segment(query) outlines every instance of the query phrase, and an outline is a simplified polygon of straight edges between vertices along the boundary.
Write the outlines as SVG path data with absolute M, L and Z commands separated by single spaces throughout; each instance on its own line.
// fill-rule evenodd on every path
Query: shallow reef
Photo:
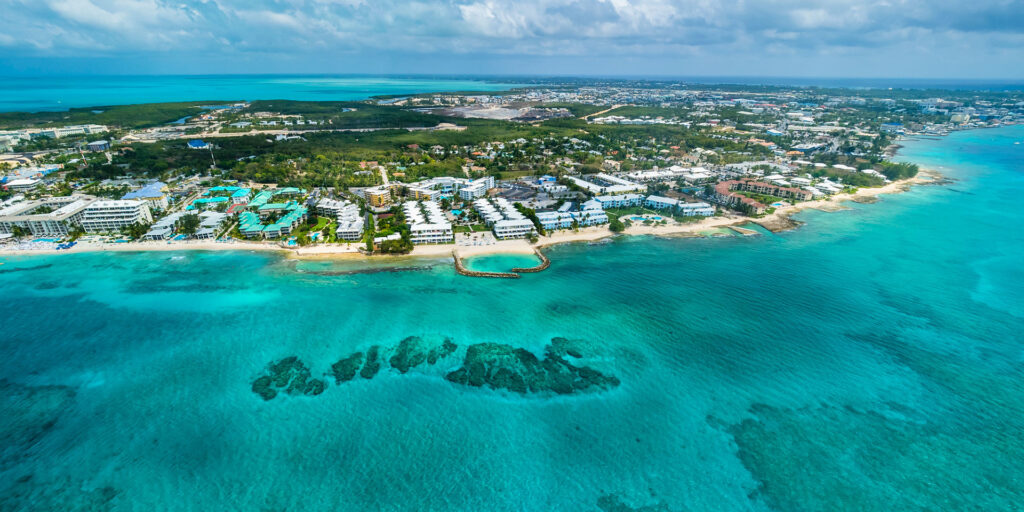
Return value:
M 312 378 L 310 371 L 297 357 L 291 356 L 272 363 L 268 366 L 265 374 L 257 378 L 252 384 L 252 391 L 259 395 L 265 400 L 270 400 L 274 398 L 281 392 L 291 395 L 320 395 L 326 388 L 326 382 L 322 379 Z
M 362 352 L 356 352 L 347 357 L 340 360 L 332 365 L 331 370 L 337 384 L 348 381 L 354 378 L 362 365 L 364 356 Z
M 916 416 L 913 410 L 902 408 L 891 412 L 860 411 L 847 407 L 821 406 L 793 410 L 757 404 L 751 408 L 752 417 L 730 426 L 719 426 L 734 438 L 739 459 L 759 484 L 752 496 L 775 510 L 831 511 L 838 510 L 882 511 L 889 510 L 1015 510 L 1024 500 L 1024 491 L 1016 477 L 1021 454 L 1006 432 L 1017 430 L 1013 424 L 967 429 L 946 422 L 936 423 Z
M 620 381 L 615 377 L 607 376 L 588 367 L 575 366 L 563 357 L 570 351 L 579 354 L 570 348 L 559 347 L 554 344 L 547 346 L 544 360 L 540 359 L 531 352 L 505 344 L 489 343 L 479 343 L 468 347 L 462 367 L 446 375 L 447 381 L 469 386 L 508 390 L 518 393 L 532 393 L 553 392 L 559 394 L 569 394 L 610 389 L 618 385 Z
M 522 394 L 571 394 L 602 391 L 618 386 L 619 380 L 586 366 L 574 364 L 571 359 L 583 358 L 588 346 L 582 341 L 556 337 L 545 347 L 543 359 L 525 349 L 498 343 L 480 343 L 468 346 L 464 351 L 448 337 L 441 339 L 425 339 L 418 336 L 408 336 L 392 347 L 373 345 L 364 352 L 354 352 L 331 364 L 328 375 L 338 385 L 351 381 L 358 375 L 367 380 L 373 379 L 389 367 L 404 375 L 414 369 L 422 374 L 433 375 L 459 385 L 505 390 Z M 312 378 L 310 371 L 295 355 L 270 364 L 266 372 L 252 383 L 252 390 L 266 401 L 274 398 L 282 391 L 290 395 L 318 395 L 326 389 L 326 380 Z M 448 359 L 447 369 L 459 365 L 455 370 L 446 373 L 438 364 Z

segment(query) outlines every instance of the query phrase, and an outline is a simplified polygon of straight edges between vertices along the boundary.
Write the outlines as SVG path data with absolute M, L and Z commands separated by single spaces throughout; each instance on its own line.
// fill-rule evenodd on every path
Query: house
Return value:
M 188 149 L 196 149 L 198 150 L 207 149 L 211 146 L 209 144 L 200 139 L 190 140 L 187 144 Z

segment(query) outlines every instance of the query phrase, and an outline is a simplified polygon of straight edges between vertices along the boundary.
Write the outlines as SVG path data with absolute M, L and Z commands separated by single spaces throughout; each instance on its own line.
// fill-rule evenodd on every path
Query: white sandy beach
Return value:
M 80 243 L 67 250 L 39 249 L 19 249 L 14 246 L 0 247 L 0 255 L 58 254 L 92 252 L 180 251 L 185 250 L 220 251 L 277 251 L 296 259 L 394 258 L 388 255 L 366 255 L 359 251 L 363 243 L 320 245 L 286 248 L 277 243 L 234 241 L 229 242 L 195 241 L 154 242 L 120 243 Z M 700 232 L 754 221 L 772 229 L 781 229 L 792 224 L 788 219 L 792 215 L 804 209 L 817 209 L 831 211 L 842 209 L 841 202 L 904 192 L 912 186 L 941 178 L 938 172 L 922 169 L 917 177 L 891 183 L 882 187 L 861 189 L 854 194 L 838 194 L 832 197 L 779 208 L 770 215 L 755 219 L 733 214 L 703 219 L 697 222 L 650 225 L 635 223 L 627 228 L 621 235 L 683 236 L 700 234 Z M 583 228 L 576 231 L 558 231 L 540 238 L 536 244 L 531 244 L 526 240 L 501 240 L 482 245 L 417 245 L 411 253 L 401 257 L 448 257 L 455 251 L 463 258 L 491 254 L 532 254 L 535 249 L 565 243 L 595 241 L 616 235 L 605 226 Z

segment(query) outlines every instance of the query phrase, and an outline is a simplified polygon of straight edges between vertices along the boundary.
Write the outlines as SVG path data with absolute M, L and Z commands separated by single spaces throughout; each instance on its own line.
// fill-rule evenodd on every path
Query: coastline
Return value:
M 795 228 L 801 224 L 791 220 L 791 216 L 805 209 L 816 209 L 826 211 L 838 211 L 846 208 L 841 204 L 846 201 L 873 202 L 880 195 L 902 193 L 917 185 L 935 182 L 943 178 L 936 170 L 921 169 L 916 177 L 893 182 L 881 187 L 859 189 L 856 193 L 837 194 L 831 197 L 782 207 L 764 217 L 754 218 L 731 214 L 703 219 L 697 222 L 646 226 L 638 224 L 631 225 L 621 233 L 613 233 L 606 226 L 582 228 L 577 231 L 560 231 L 540 238 L 536 244 L 530 244 L 526 239 L 500 240 L 483 246 L 464 246 L 453 244 L 416 246 L 408 255 L 367 255 L 359 251 L 362 244 L 327 245 L 287 248 L 274 243 L 235 241 L 228 242 L 202 241 L 107 243 L 99 244 L 80 243 L 70 249 L 63 250 L 43 249 L 35 250 L 0 247 L 0 256 L 48 255 L 93 252 L 206 251 L 263 251 L 283 253 L 286 258 L 306 260 L 329 259 L 349 259 L 356 260 L 412 258 L 451 258 L 454 251 L 462 258 L 501 254 L 534 254 L 534 250 L 566 243 L 592 242 L 621 235 L 632 236 L 702 236 L 701 232 L 722 228 L 728 228 L 748 223 L 755 223 L 775 233 Z

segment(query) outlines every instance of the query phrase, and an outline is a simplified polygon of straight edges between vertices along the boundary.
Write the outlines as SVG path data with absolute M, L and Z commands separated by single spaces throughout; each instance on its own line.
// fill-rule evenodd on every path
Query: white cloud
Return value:
M 645 56 L 708 53 L 732 54 L 801 53 L 833 54 L 851 48 L 914 46 L 923 40 L 936 47 L 967 43 L 984 46 L 987 41 L 1019 56 L 1024 29 L 1024 8 L 1012 1 L 996 0 L 655 0 L 339 0 L 8 0 L 11 5 L 0 20 L 0 46 L 40 56 L 74 56 L 86 51 L 110 55 L 197 50 L 209 52 L 345 52 L 442 53 L 513 55 Z

